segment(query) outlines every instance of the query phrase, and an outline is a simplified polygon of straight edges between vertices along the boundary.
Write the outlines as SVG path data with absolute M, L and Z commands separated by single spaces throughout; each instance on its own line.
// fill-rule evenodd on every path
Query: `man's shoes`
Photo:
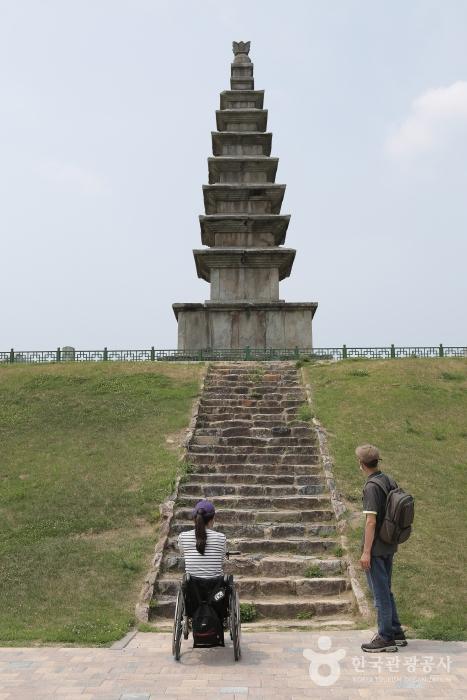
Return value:
M 394 635 L 394 639 L 397 646 L 405 647 L 408 643 L 405 635 L 402 629 L 399 633 L 395 633 Z
M 397 652 L 398 650 L 396 643 L 394 639 L 388 641 L 376 634 L 371 641 L 372 642 L 362 644 L 361 649 L 365 652 L 375 653 L 382 652 Z

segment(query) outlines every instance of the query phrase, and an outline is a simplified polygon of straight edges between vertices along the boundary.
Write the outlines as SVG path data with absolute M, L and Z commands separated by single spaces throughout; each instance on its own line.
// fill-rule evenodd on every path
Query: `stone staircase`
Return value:
M 180 485 L 169 535 L 155 587 L 151 618 L 162 628 L 173 616 L 176 590 L 184 568 L 176 543 L 179 532 L 193 527 L 189 512 L 196 501 L 204 497 L 211 499 L 216 507 L 215 528 L 226 534 L 229 550 L 239 550 L 242 554 L 232 556 L 225 566 L 225 572 L 234 574 L 242 603 L 253 603 L 257 613 L 255 627 L 320 626 L 347 627 L 352 625 L 353 597 L 343 563 L 336 548 L 339 544 L 329 495 L 326 491 L 314 431 L 309 422 L 300 420 L 300 408 L 306 404 L 306 395 L 296 367 L 290 362 L 233 363 L 213 363 L 208 370 L 194 433 L 188 449 L 189 473 Z

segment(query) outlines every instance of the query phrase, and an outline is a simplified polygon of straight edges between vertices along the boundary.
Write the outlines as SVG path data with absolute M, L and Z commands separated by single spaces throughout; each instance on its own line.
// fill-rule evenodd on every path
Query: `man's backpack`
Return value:
M 399 544 L 405 542 L 410 536 L 414 519 L 414 498 L 393 482 L 394 487 L 389 480 L 385 484 L 380 478 L 374 477 L 367 480 L 378 485 L 384 491 L 386 498 L 385 515 L 378 533 L 379 538 L 384 542 L 391 544 Z
M 193 591 L 198 603 L 192 619 L 193 647 L 224 646 L 224 636 L 222 623 L 218 614 L 212 604 L 216 605 L 217 596 L 221 593 L 218 586 L 202 599 L 196 583 L 193 586 Z

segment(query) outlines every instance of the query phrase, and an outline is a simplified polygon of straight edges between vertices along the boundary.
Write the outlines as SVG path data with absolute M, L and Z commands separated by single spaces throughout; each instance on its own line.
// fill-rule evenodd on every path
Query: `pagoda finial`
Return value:
M 240 41 L 242 42 L 237 42 L 233 41 L 232 47 L 235 58 L 234 59 L 234 63 L 252 63 L 248 55 L 250 48 L 250 41 L 246 42 Z

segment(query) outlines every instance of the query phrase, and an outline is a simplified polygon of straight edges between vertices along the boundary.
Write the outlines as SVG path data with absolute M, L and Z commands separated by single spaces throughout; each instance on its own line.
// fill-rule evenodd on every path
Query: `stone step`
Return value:
M 230 406 L 224 403 L 214 406 L 207 406 L 200 404 L 198 415 L 202 417 L 206 417 L 223 416 L 223 419 L 226 420 L 225 415 L 233 419 L 248 417 L 249 419 L 273 416 L 282 416 L 285 412 L 283 407 L 278 406 L 266 407 L 253 405 L 253 400 L 247 405 L 244 403 L 241 405 Z
M 192 466 L 196 468 L 196 473 L 209 474 L 215 474 L 219 473 L 226 474 L 232 473 L 241 474 L 247 474 L 253 472 L 258 475 L 274 476 L 287 475 L 287 476 L 312 475 L 322 475 L 322 470 L 318 463 L 311 465 L 267 464 L 232 463 L 226 464 L 214 462 L 207 464 L 194 464 L 192 459 Z
M 300 619 L 300 616 L 306 615 L 311 617 L 333 615 L 352 612 L 352 599 L 348 593 L 344 593 L 333 598 L 325 598 L 309 595 L 298 598 L 290 596 L 259 597 L 247 596 L 239 602 L 254 605 L 258 618 L 274 619 L 287 618 L 293 618 Z M 156 608 L 150 613 L 158 618 L 173 618 L 175 606 L 175 596 L 158 596 L 156 600 Z
M 190 447 L 195 446 L 205 446 L 209 447 L 209 451 L 218 451 L 213 448 L 228 448 L 226 452 L 235 451 L 231 448 L 243 447 L 264 449 L 269 448 L 269 452 L 281 452 L 283 448 L 287 448 L 287 451 L 301 447 L 311 449 L 316 448 L 316 441 L 310 437 L 258 437 L 250 436 L 228 437 L 194 435 L 189 444 Z M 278 448 L 273 451 L 272 448 Z
M 222 523 L 216 518 L 216 529 L 224 533 L 227 538 L 237 537 L 258 539 L 267 538 L 280 539 L 290 537 L 298 538 L 303 537 L 324 537 L 335 536 L 336 532 L 335 525 L 326 523 L 315 522 L 309 523 L 292 523 L 271 524 L 227 523 Z M 178 520 L 172 523 L 170 530 L 170 535 L 174 536 L 182 532 L 193 529 L 193 521 L 188 520 Z
M 283 365 L 279 367 L 268 369 L 265 364 L 258 364 L 253 368 L 246 363 L 244 367 L 237 366 L 237 368 L 227 367 L 220 367 L 217 363 L 210 366 L 208 377 L 218 378 L 232 377 L 232 381 L 238 381 L 245 377 L 251 377 L 258 381 L 279 381 L 289 377 L 297 379 L 297 373 L 296 369 L 292 364 L 288 366 Z
M 322 616 L 316 615 L 311 618 L 304 617 L 304 619 L 280 619 L 260 618 L 255 622 L 242 623 L 242 633 L 257 632 L 262 632 L 275 633 L 287 631 L 292 631 L 295 633 L 302 631 L 310 632 L 311 631 L 321 634 L 328 634 L 332 631 L 345 631 L 359 629 L 360 626 L 352 611 L 347 614 L 341 614 Z M 154 631 L 172 633 L 173 627 L 173 619 L 169 618 L 163 618 L 151 617 L 150 625 L 154 627 Z M 191 646 L 191 639 L 185 643 Z
M 268 361 L 260 362 L 239 360 L 230 362 L 217 362 L 210 367 L 210 375 L 225 374 L 225 373 L 239 376 L 243 374 L 248 374 L 260 372 L 264 376 L 270 376 L 275 374 L 279 378 L 288 373 L 296 375 L 296 370 L 292 361 L 282 360 L 268 362 Z
M 230 374 L 208 374 L 205 381 L 205 387 L 213 388 L 245 387 L 250 388 L 255 387 L 269 390 L 282 389 L 286 390 L 290 388 L 304 390 L 300 380 L 297 375 L 288 374 L 278 379 L 270 378 L 273 376 L 268 374 L 268 378 L 261 377 L 251 374 L 234 375 Z
M 345 577 L 321 577 L 317 578 L 293 577 L 262 578 L 241 576 L 236 575 L 235 579 L 239 596 L 258 596 L 262 597 L 281 596 L 298 596 L 302 597 L 313 595 L 323 596 L 338 595 L 348 590 L 349 584 Z M 180 583 L 181 577 L 162 576 L 156 583 L 155 596 L 176 596 Z
M 306 422 L 291 420 L 288 422 L 283 422 L 280 417 L 271 416 L 256 418 L 250 418 L 234 419 L 228 420 L 215 416 L 213 417 L 198 417 L 196 433 L 198 429 L 211 429 L 215 430 L 219 429 L 244 428 L 252 429 L 257 428 L 264 428 L 269 430 L 275 427 L 288 427 L 292 429 L 310 430 L 310 424 Z
M 252 398 L 243 396 L 233 397 L 231 393 L 229 398 L 225 397 L 217 398 L 204 397 L 200 399 L 200 405 L 203 409 L 221 407 L 234 407 L 261 408 L 265 413 L 269 412 L 265 409 L 280 408 L 299 407 L 304 404 L 304 400 L 300 399 L 287 399 L 283 398 L 278 400 L 265 400 L 257 398 Z
M 251 508 L 256 510 L 273 508 L 290 510 L 291 509 L 305 509 L 309 510 L 314 507 L 321 508 L 330 504 L 329 495 L 299 495 L 278 497 L 268 496 L 239 496 L 226 495 L 215 497 L 215 508 L 235 508 L 246 509 Z M 193 497 L 185 494 L 178 497 L 177 502 L 177 506 L 194 507 Z
M 200 452 L 190 449 L 187 455 L 187 460 L 192 464 L 197 465 L 201 464 L 205 465 L 214 463 L 227 465 L 248 463 L 249 465 L 262 464 L 274 465 L 278 464 L 294 466 L 297 465 L 314 465 L 319 463 L 319 456 L 310 452 L 306 454 L 259 454 L 255 452 L 248 454 L 248 452 L 220 454 L 215 452 Z
M 247 393 L 252 392 L 263 394 L 277 394 L 281 395 L 287 393 L 293 394 L 297 393 L 301 396 L 306 396 L 303 387 L 298 381 L 264 382 L 259 383 L 252 381 L 245 381 L 240 385 L 231 381 L 218 381 L 206 380 L 204 387 L 205 392 L 210 395 L 214 392 L 218 392 L 225 393 L 233 390 L 237 393 L 241 393 L 245 388 Z
M 179 484 L 179 494 L 185 496 L 191 496 L 194 498 L 213 498 L 226 495 L 236 496 L 267 496 L 274 497 L 308 494 L 312 495 L 324 493 L 325 489 L 324 483 L 297 485 L 280 485 L 276 486 L 257 484 L 249 485 L 192 483 L 188 482 Z
M 251 445 L 232 445 L 228 444 L 216 445 L 200 445 L 189 443 L 189 450 L 190 454 L 202 453 L 219 455 L 243 455 L 252 453 L 261 457 L 277 456 L 281 458 L 297 455 L 306 456 L 316 454 L 318 451 L 316 445 L 259 445 L 256 441 Z
M 219 473 L 190 473 L 183 483 L 196 484 L 207 484 L 212 485 L 233 483 L 237 485 L 253 485 L 257 484 L 264 485 L 291 485 L 300 486 L 314 484 L 323 484 L 323 478 L 321 473 L 301 475 L 287 474 L 277 474 L 237 473 L 233 471 Z
M 236 523 L 243 524 L 266 523 L 274 525 L 282 523 L 294 523 L 322 522 L 333 520 L 334 514 L 331 509 L 289 510 L 248 510 L 240 509 L 216 508 L 216 528 L 221 530 L 225 523 Z M 174 517 L 175 521 L 182 520 L 191 521 L 191 507 L 176 507 Z
M 310 555 L 273 555 L 261 553 L 255 554 L 232 555 L 224 564 L 224 571 L 229 574 L 259 577 L 280 577 L 297 576 L 302 577 L 310 567 L 317 567 L 326 576 L 338 576 L 345 572 L 345 566 L 342 560 L 337 558 L 326 558 Z M 184 571 L 184 560 L 178 551 L 164 552 L 160 571 L 167 573 Z
M 242 553 L 290 553 L 307 555 L 327 553 L 331 555 L 337 543 L 335 539 L 318 537 L 314 538 L 309 537 L 305 539 L 299 539 L 288 538 L 284 539 L 240 538 L 230 538 L 228 541 L 228 548 L 234 551 L 239 551 Z M 167 553 L 178 553 L 177 536 L 167 538 Z
M 224 427 L 216 427 L 196 428 L 194 434 L 195 438 L 212 436 L 225 438 L 244 437 L 257 437 L 264 438 L 285 437 L 289 436 L 294 437 L 311 437 L 315 442 L 315 433 L 311 426 L 301 427 L 274 424 L 266 426 L 259 427 L 248 425 L 231 425 Z
M 280 424 L 285 422 L 288 423 L 298 421 L 297 412 L 295 408 L 282 408 L 278 406 L 268 408 L 242 405 L 234 406 L 225 406 L 207 407 L 200 406 L 198 414 L 198 418 L 205 420 L 215 421 L 224 420 L 243 420 L 254 421 L 263 420 L 271 422 L 276 421 Z
M 209 401 L 220 400 L 238 401 L 246 398 L 264 402 L 273 405 L 280 405 L 283 401 L 296 400 L 302 403 L 306 402 L 306 396 L 303 389 L 290 390 L 284 391 L 260 390 L 254 387 L 245 387 L 239 388 L 235 387 L 221 389 L 207 388 L 203 392 L 203 400 Z

